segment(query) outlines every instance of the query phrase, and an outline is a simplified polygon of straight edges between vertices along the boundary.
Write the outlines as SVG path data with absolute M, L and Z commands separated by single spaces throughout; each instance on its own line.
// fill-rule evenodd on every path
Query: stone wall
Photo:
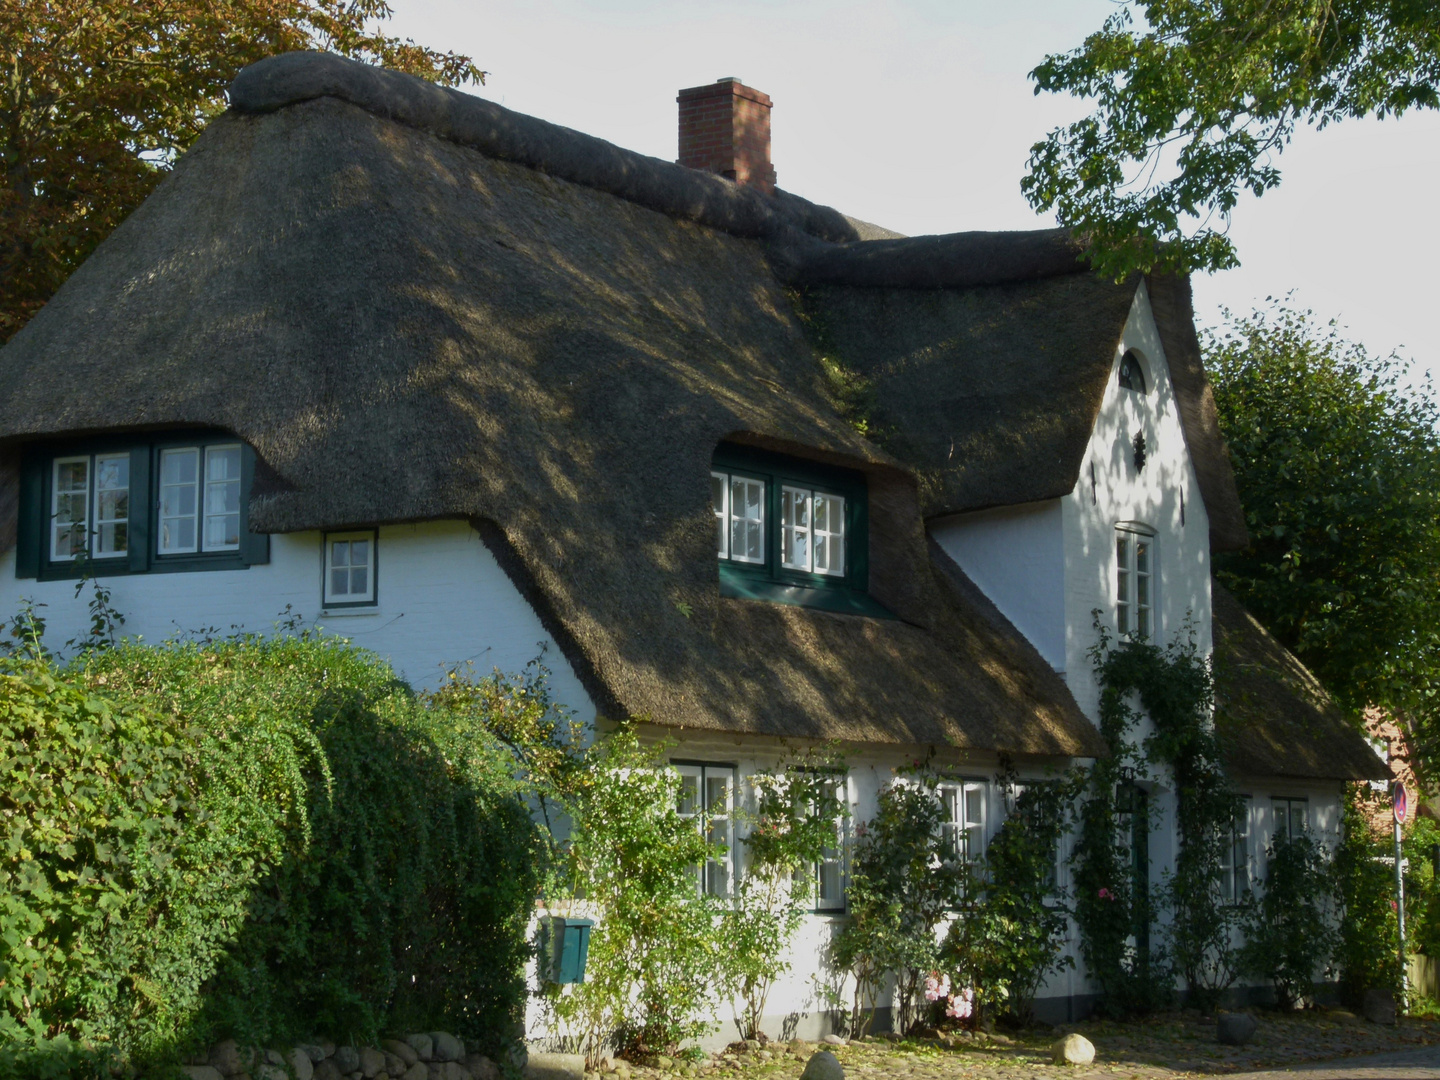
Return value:
M 478 1052 L 469 1051 L 462 1040 L 443 1032 L 409 1034 L 404 1040 L 385 1040 L 377 1047 L 340 1046 L 324 1041 L 305 1043 L 287 1049 L 242 1047 L 233 1040 L 222 1041 L 183 1067 L 190 1080 L 418 1080 L 498 1080 L 500 1073 L 495 1063 Z

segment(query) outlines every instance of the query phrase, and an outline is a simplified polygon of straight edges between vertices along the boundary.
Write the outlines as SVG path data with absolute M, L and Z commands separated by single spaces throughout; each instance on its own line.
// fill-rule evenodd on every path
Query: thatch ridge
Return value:
M 1355 725 L 1351 723 L 1312 673 L 1261 625 L 1218 580 L 1212 579 L 1212 608 L 1217 729 L 1228 770 L 1238 775 L 1343 780 L 1387 780 L 1389 771 Z
M 770 199 L 755 189 L 712 174 L 636 153 L 606 141 L 398 71 L 373 66 L 330 53 L 301 51 L 268 58 L 243 68 L 229 88 L 230 108 L 243 113 L 265 113 L 325 96 L 347 101 L 369 112 L 477 150 L 493 158 L 519 164 L 632 201 L 647 208 L 749 238 L 771 237 L 793 230 L 822 240 L 857 241 L 860 235 L 839 212 L 782 191 Z

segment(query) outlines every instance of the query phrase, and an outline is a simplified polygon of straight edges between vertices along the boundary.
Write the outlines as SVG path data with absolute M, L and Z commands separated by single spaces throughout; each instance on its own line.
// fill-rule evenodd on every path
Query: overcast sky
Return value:
M 685 4 L 640 0 L 391 0 L 396 16 L 389 30 L 426 44 L 470 53 L 490 74 L 486 86 L 470 90 L 507 106 L 670 161 L 676 157 L 676 90 L 732 75 L 772 96 L 773 160 L 781 187 L 906 234 L 1044 227 L 1018 192 L 1029 147 L 1050 129 L 1087 113 L 1084 102 L 1034 94 L 1026 75 L 1046 53 L 1074 48 L 1116 8 L 1110 0 L 912 0 L 887 4 L 773 0 L 689 0 Z M 1374 353 L 1398 349 L 1428 370 L 1440 368 L 1440 336 L 1433 264 L 1440 241 L 1436 195 L 1440 173 L 1440 116 L 1430 112 L 1385 122 L 1349 122 L 1322 132 L 1302 131 L 1279 160 L 1283 186 L 1258 200 L 1243 200 L 1230 227 L 1243 267 L 1196 281 L 1197 316 L 1202 324 L 1218 322 L 1221 305 L 1241 311 L 1293 290 L 1296 302 L 1341 323 Z

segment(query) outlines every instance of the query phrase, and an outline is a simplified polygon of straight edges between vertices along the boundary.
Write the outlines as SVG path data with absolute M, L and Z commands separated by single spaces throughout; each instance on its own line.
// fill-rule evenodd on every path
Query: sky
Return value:
M 1018 189 L 1029 148 L 1051 129 L 1087 114 L 1086 102 L 1056 95 L 1035 96 L 1027 73 L 1048 53 L 1074 49 L 1117 8 L 1111 0 L 901 0 L 885 4 L 813 0 L 690 0 L 680 3 L 651 0 L 390 0 L 395 13 L 388 30 L 426 45 L 468 53 L 490 73 L 485 86 L 467 89 L 506 106 L 669 161 L 677 156 L 676 90 L 732 76 L 772 96 L 772 156 L 781 188 L 906 234 L 1047 227 L 1055 223 L 1032 212 Z M 1262 198 L 1244 197 L 1229 226 L 1242 266 L 1195 280 L 1197 322 L 1218 326 L 1223 308 L 1242 313 L 1286 294 L 1377 354 L 1399 351 L 1420 372 L 1440 369 L 1440 337 L 1433 252 L 1440 250 L 1440 114 L 1431 112 L 1385 121 L 1348 121 L 1319 132 L 1304 128 L 1278 160 L 1283 184 Z

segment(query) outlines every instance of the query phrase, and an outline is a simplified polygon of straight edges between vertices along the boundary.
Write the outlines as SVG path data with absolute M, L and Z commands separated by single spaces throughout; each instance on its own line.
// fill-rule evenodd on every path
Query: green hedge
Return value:
M 383 662 L 338 640 L 302 636 L 152 647 L 134 644 L 92 653 L 62 669 L 44 660 L 0 660 L 0 1043 L 33 1051 L 74 1042 L 144 1062 L 227 1035 L 267 1044 L 314 1034 L 348 1040 L 407 1030 L 443 1029 L 497 1045 L 512 1036 L 523 1002 L 525 931 L 537 885 L 538 835 L 514 778 L 508 753 L 483 731 L 483 719 L 413 694 Z

